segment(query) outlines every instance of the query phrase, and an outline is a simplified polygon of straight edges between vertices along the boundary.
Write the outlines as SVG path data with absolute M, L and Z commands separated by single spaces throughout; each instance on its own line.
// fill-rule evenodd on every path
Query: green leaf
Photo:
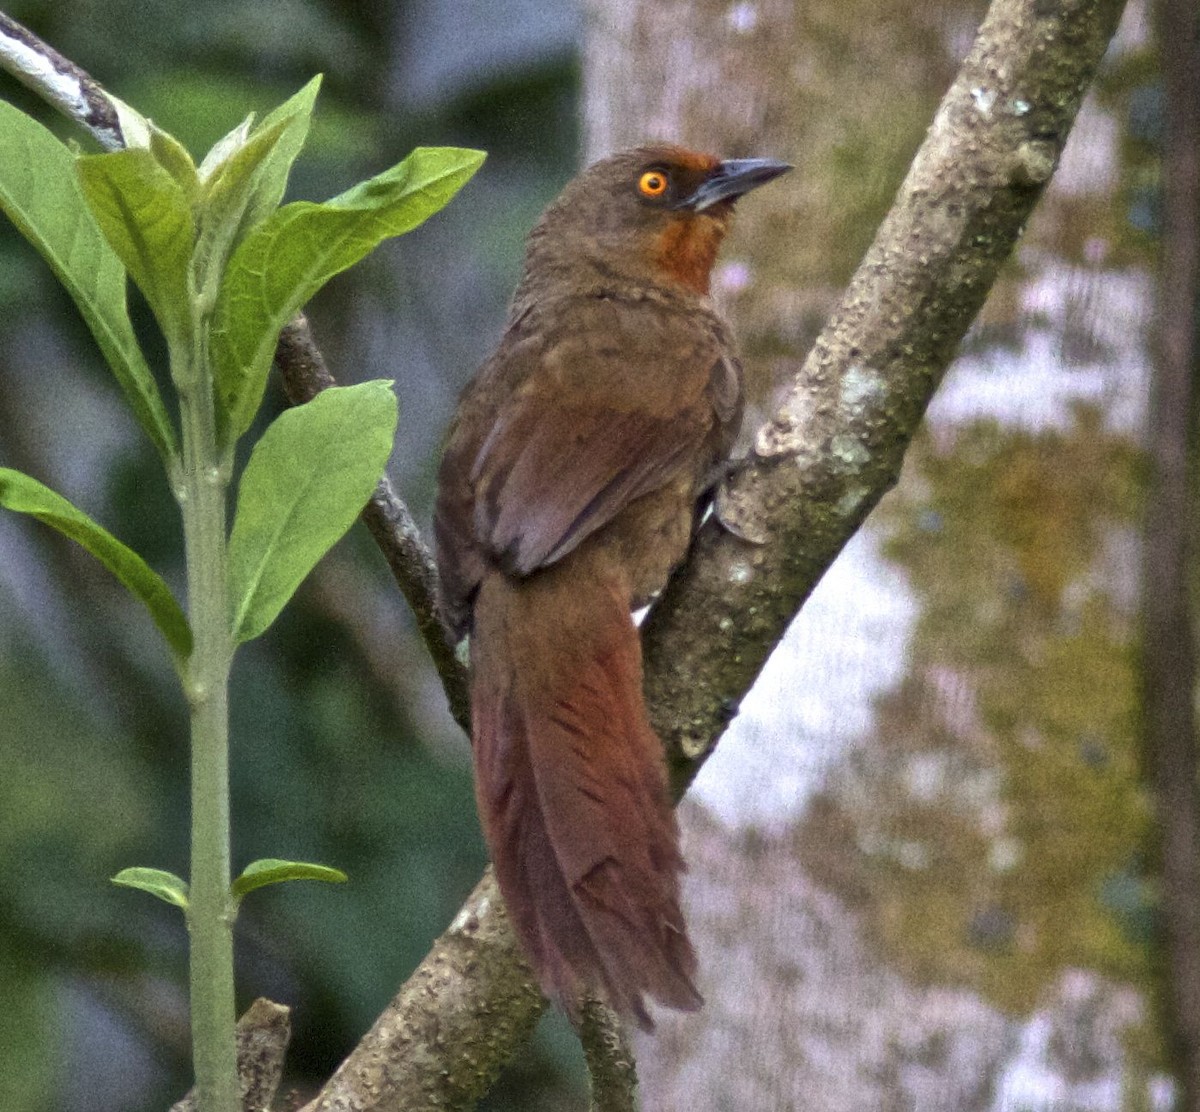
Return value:
M 278 122 L 265 130 L 261 129 L 234 151 L 219 165 L 206 183 L 199 218 L 199 231 L 193 255 L 194 284 L 211 306 L 215 300 L 217 287 L 228 255 L 238 240 L 253 192 L 264 161 L 286 126 L 284 122 Z
M 233 440 L 246 431 L 258 410 L 280 329 L 328 279 L 360 260 L 384 239 L 409 231 L 444 206 L 483 163 L 484 153 L 456 148 L 418 148 L 400 164 L 325 203 L 296 202 L 279 209 L 248 235 L 233 254 L 216 307 L 212 347 L 219 399 L 230 418 L 230 433 Z
M 45 128 L 7 103 L 0 100 L 0 207 L 28 241 L 39 251 L 77 305 L 135 415 L 163 459 L 169 464 L 178 452 L 175 432 L 154 380 L 134 336 L 127 312 L 125 271 L 101 233 L 85 203 L 74 169 L 75 156 Z
M 276 209 L 283 195 L 290 169 L 307 136 L 313 105 L 321 82 L 318 76 L 267 116 L 259 127 L 252 131 L 253 115 L 218 143 L 205 159 L 200 171 L 204 186 L 199 238 L 193 260 L 197 286 L 215 300 L 215 285 L 210 296 L 208 286 L 219 281 L 229 251 Z
M 171 172 L 162 166 L 151 150 L 140 148 L 78 157 L 77 167 L 83 194 L 106 239 L 144 295 L 171 347 L 184 346 L 190 336 L 192 307 L 189 274 L 195 234 L 190 198 Z
M 153 125 L 149 119 L 144 116 L 130 105 L 108 92 L 106 97 L 115 109 L 126 148 L 140 148 L 149 149 L 151 145 Z
M 273 214 L 283 198 L 291 168 L 307 138 L 314 104 L 322 82 L 322 75 L 317 75 L 295 94 L 265 117 L 256 133 L 272 129 L 278 122 L 284 125 L 278 140 L 271 148 L 264 161 L 243 225 L 247 230 Z
M 189 888 L 187 882 L 169 871 L 140 867 L 133 867 L 122 870 L 112 878 L 112 883 L 122 886 L 143 890 L 186 911 L 188 907 Z
M 320 558 L 350 527 L 382 474 L 393 443 L 398 406 L 389 381 L 378 380 L 355 386 L 327 389 L 311 401 L 280 414 L 255 446 L 241 479 L 229 550 L 231 629 L 236 644 L 262 634 Z
M 189 198 L 194 197 L 199 187 L 199 174 L 190 153 L 177 139 L 131 106 L 110 93 L 105 93 L 107 99 L 116 112 L 125 148 L 146 150 L 153 154 L 157 163 L 175 179 Z
M 345 873 L 335 868 L 316 864 L 275 859 L 259 859 L 250 864 L 231 884 L 231 893 L 235 901 L 239 901 L 249 892 L 268 885 L 294 880 L 313 880 L 331 883 L 345 883 L 348 879 Z
M 177 658 L 184 659 L 191 653 L 192 633 L 183 611 L 160 576 L 149 567 L 143 559 L 64 498 L 29 476 L 9 468 L 0 468 L 0 506 L 34 517 L 80 544 L 100 560 L 134 596 L 146 606 Z
M 158 164 L 167 171 L 180 187 L 189 203 L 194 200 L 200 189 L 199 176 L 194 162 L 189 152 L 176 138 L 149 120 L 150 134 L 149 148 Z
M 214 144 L 206 154 L 197 171 L 203 189 L 209 188 L 213 180 L 233 155 L 245 145 L 256 118 L 255 113 L 251 112 L 234 128 Z

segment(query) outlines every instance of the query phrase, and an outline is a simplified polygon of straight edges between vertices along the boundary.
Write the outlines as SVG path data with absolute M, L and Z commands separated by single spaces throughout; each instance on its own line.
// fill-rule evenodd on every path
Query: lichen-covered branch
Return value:
M 583 1003 L 579 1032 L 591 1083 L 591 1112 L 638 1112 L 636 1064 L 628 1032 L 621 1018 L 603 1001 L 591 997 Z
M 303 1112 L 408 1112 L 473 1108 L 476 1101 L 491 1085 L 502 1067 L 528 1038 L 546 1005 L 517 946 L 490 867 L 450 926 L 318 1096 Z

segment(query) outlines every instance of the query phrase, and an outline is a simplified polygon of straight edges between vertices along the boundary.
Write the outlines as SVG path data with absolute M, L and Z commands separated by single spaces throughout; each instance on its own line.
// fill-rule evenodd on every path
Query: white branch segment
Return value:
M 105 149 L 115 150 L 126 146 L 116 106 L 98 84 L 83 70 L 51 48 L 14 20 L 0 12 L 0 68 L 9 73 L 72 120 L 87 129 Z

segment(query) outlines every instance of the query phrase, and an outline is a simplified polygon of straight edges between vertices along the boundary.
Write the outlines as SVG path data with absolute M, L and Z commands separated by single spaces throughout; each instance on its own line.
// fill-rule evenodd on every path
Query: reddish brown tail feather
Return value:
M 667 796 L 661 746 L 647 720 L 642 694 L 640 640 L 629 616 L 629 596 L 615 575 L 559 576 L 557 566 L 518 582 L 494 572 L 485 578 L 474 608 L 472 706 L 477 803 L 506 905 L 544 991 L 574 1015 L 581 988 L 603 988 L 613 1007 L 651 1029 L 642 994 L 681 1010 L 696 1010 L 703 1002 L 692 982 L 697 965 L 679 906 L 679 874 L 683 868 L 675 819 Z M 586 615 L 586 621 L 571 623 L 571 614 Z

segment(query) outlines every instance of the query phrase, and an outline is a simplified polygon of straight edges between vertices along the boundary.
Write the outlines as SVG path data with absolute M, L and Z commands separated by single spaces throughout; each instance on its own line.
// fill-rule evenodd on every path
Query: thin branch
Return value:
M 361 516 L 386 559 L 399 588 L 415 614 L 417 626 L 442 681 L 454 719 L 469 733 L 469 694 L 466 668 L 456 657 L 438 606 L 437 569 L 406 504 L 397 496 L 388 478 L 384 475 Z M 336 383 L 316 345 L 304 314 L 298 314 L 281 332 L 275 358 L 289 402 L 300 404 Z

